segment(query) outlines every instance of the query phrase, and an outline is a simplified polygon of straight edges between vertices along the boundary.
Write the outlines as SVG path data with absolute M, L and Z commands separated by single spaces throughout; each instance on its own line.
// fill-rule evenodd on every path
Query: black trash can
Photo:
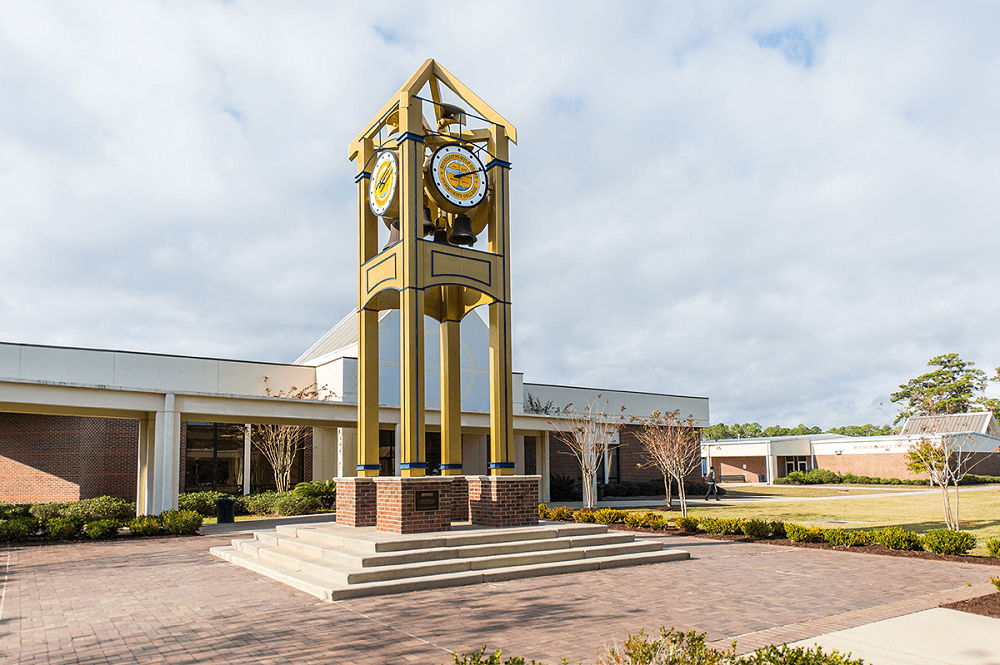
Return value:
M 235 510 L 236 502 L 234 498 L 230 497 L 216 499 L 217 517 L 217 523 L 221 524 L 226 523 L 235 523 Z

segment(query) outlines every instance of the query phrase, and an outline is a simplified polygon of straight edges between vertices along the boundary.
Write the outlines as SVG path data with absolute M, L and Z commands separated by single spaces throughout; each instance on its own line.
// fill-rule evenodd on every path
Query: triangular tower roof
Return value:
M 438 82 L 445 85 L 477 113 L 490 122 L 504 127 L 506 135 L 513 143 L 517 143 L 516 128 L 441 65 L 433 59 L 428 59 L 423 64 L 384 106 L 368 125 L 366 129 L 353 140 L 349 147 L 349 159 L 353 160 L 360 150 L 363 140 L 391 111 L 394 105 L 398 103 L 401 92 L 416 96 L 426 83 L 431 82 L 431 91 L 435 102 L 439 102 Z

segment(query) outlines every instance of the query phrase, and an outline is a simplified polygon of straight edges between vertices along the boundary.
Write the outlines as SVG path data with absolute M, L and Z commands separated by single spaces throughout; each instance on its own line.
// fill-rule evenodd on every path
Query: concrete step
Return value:
M 276 538 L 276 545 L 263 544 L 268 539 L 235 539 L 232 544 L 235 549 L 291 571 L 301 571 L 325 580 L 347 585 L 370 582 L 395 580 L 479 570 L 490 570 L 512 567 L 531 566 L 543 564 L 651 552 L 662 550 L 662 544 L 651 541 L 636 541 L 609 544 L 593 543 L 579 547 L 565 547 L 560 549 L 462 558 L 453 558 L 437 561 L 424 561 L 367 567 L 345 562 L 334 557 L 317 557 L 290 546 L 293 540 Z
M 278 532 L 277 537 L 270 533 L 261 533 L 259 537 L 266 545 L 294 551 L 303 554 L 361 568 L 490 556 L 611 544 L 631 543 L 635 535 L 622 532 L 612 532 L 551 538 L 548 533 L 542 539 L 509 541 L 489 544 L 402 550 L 397 552 L 373 553 L 352 550 L 342 547 L 331 547 L 323 545 L 327 540 L 321 535 L 305 529 L 294 531 L 296 537 L 285 538 L 283 534 L 292 534 L 291 530 Z
M 689 558 L 689 554 L 683 550 L 664 549 L 659 551 L 512 567 L 496 570 L 449 573 L 407 579 L 361 583 L 346 585 L 334 584 L 302 571 L 293 571 L 257 558 L 231 547 L 214 547 L 209 552 L 229 562 L 288 585 L 324 600 L 333 601 L 357 597 L 394 594 L 420 590 L 450 587 L 570 573 L 685 560 Z

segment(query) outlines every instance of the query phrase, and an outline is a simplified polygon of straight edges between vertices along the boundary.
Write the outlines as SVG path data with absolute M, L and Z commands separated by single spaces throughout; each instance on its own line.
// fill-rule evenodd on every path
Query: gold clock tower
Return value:
M 490 352 L 490 476 L 505 476 L 514 474 L 512 406 L 509 238 L 508 144 L 516 142 L 516 129 L 438 63 L 428 59 L 350 145 L 349 156 L 357 165 L 359 245 L 359 391 L 357 476 L 361 478 L 379 476 L 378 312 L 385 309 L 401 309 L 401 471 L 405 479 L 425 476 L 425 361 L 427 354 L 440 353 L 441 476 L 462 476 L 460 322 L 475 306 L 489 306 Z M 424 315 L 440 322 L 440 349 L 424 348 Z M 389 229 L 388 243 L 379 248 L 378 233 L 381 223 Z

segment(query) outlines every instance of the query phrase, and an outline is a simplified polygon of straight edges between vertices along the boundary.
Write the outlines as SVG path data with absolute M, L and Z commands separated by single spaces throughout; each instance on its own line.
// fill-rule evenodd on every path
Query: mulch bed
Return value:
M 970 599 L 942 605 L 943 608 L 953 609 L 995 618 L 1000 618 L 1000 592 Z
M 828 550 L 909 558 L 966 563 L 1000 567 L 1000 559 L 989 557 L 946 555 L 923 551 L 893 550 L 885 548 L 880 545 L 871 545 L 848 547 L 842 546 L 832 547 L 824 543 L 811 543 L 795 542 L 788 539 L 766 539 L 756 540 L 743 535 L 719 535 L 703 533 L 687 533 L 671 525 L 666 531 L 659 531 L 643 528 L 632 529 L 622 524 L 607 525 L 612 529 L 657 535 L 680 536 L 737 542 L 756 543 L 793 547 Z

